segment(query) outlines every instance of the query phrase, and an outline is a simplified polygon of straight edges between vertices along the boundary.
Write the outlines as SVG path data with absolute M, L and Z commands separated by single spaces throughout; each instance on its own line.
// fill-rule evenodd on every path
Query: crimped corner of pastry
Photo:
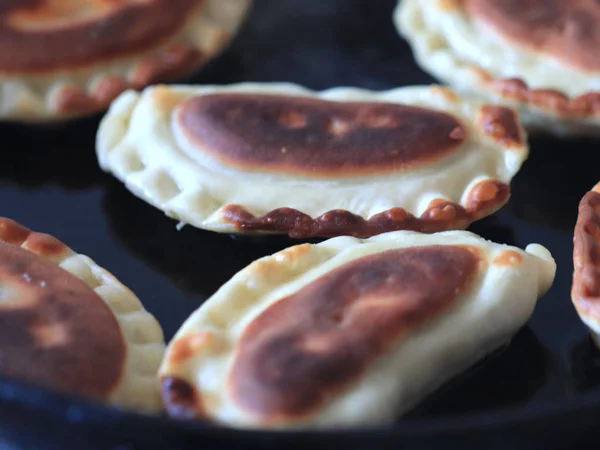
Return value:
M 600 91 L 591 90 L 582 94 L 574 96 L 555 88 L 534 88 L 518 76 L 496 78 L 485 68 L 472 61 L 465 60 L 457 55 L 442 32 L 430 27 L 424 17 L 424 7 L 436 8 L 445 13 L 457 15 L 462 14 L 462 3 L 457 0 L 434 0 L 430 1 L 410 0 L 399 0 L 393 15 L 393 21 L 399 33 L 409 44 L 418 63 L 437 78 L 448 83 L 459 91 L 482 97 L 520 110 L 522 122 L 527 130 L 533 133 L 548 132 L 561 136 L 578 135 L 600 135 Z
M 582 198 L 579 205 L 578 218 L 574 232 L 574 251 L 573 255 L 574 267 L 573 280 L 571 293 L 572 301 L 581 320 L 587 326 L 596 345 L 600 348 L 600 263 L 598 259 L 600 247 L 600 182 Z
M 107 402 L 116 406 L 150 412 L 157 412 L 163 409 L 156 383 L 156 374 L 165 349 L 164 335 L 161 326 L 153 316 L 145 310 L 142 304 L 133 292 L 121 283 L 110 273 L 96 264 L 91 258 L 77 253 L 55 237 L 43 233 L 35 232 L 10 219 L 0 217 L 0 241 L 14 245 L 56 264 L 82 281 L 102 299 L 117 319 L 126 347 L 126 356 L 117 388 L 111 392 Z

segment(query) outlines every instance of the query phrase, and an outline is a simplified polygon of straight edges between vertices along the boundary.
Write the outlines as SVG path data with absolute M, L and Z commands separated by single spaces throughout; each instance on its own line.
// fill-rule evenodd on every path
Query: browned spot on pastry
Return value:
M 434 200 L 428 205 L 427 212 L 427 218 L 432 221 L 438 221 L 451 222 L 455 220 L 458 215 L 467 216 L 466 211 L 461 207 L 457 207 L 455 203 L 438 199 L 439 200 Z
M 436 0 L 437 2 L 437 7 L 443 11 L 448 12 L 453 11 L 463 6 L 463 1 L 465 0 Z
M 45 71 L 77 66 L 83 66 L 144 51 L 162 43 L 180 30 L 189 16 L 204 0 L 80 0 L 76 2 L 65 0 L 15 0 L 0 4 L 0 71 Z
M 600 199 L 600 193 L 595 191 L 589 191 L 580 202 L 578 218 L 574 233 L 574 269 L 572 291 L 572 300 L 577 310 L 583 317 L 598 320 L 600 316 Z
M 104 301 L 81 280 L 53 263 L 31 252 L 4 242 L 0 242 L 0 373 L 4 376 L 42 385 L 50 388 L 82 395 L 101 400 L 106 399 L 121 379 L 126 349 L 118 322 Z M 57 251 L 63 251 L 66 247 L 45 235 L 31 234 L 25 241 L 37 254 L 53 256 Z
M 0 240 L 9 243 L 18 243 L 19 246 L 31 234 L 31 230 L 25 227 L 10 219 L 0 217 Z
M 88 91 L 73 85 L 66 85 L 59 88 L 53 99 L 53 109 L 60 112 L 82 114 L 104 109 L 121 93 L 130 88 L 139 89 L 154 83 L 176 79 L 183 76 L 199 65 L 205 60 L 205 56 L 198 50 L 190 46 L 179 44 L 173 44 L 156 51 L 151 55 L 143 57 L 129 75 L 128 80 L 112 75 L 107 75 L 99 80 L 93 89 Z
M 54 99 L 55 108 L 57 111 L 75 113 L 88 113 L 94 111 L 99 108 L 99 103 L 87 92 L 74 85 L 61 86 Z
M 228 382 L 231 397 L 240 407 L 264 421 L 274 421 L 300 417 L 310 414 L 359 377 L 379 355 L 413 330 L 436 318 L 456 302 L 462 293 L 469 289 L 478 271 L 480 258 L 477 249 L 466 246 L 425 246 L 391 250 L 360 258 L 335 269 L 289 296 L 273 303 L 247 326 L 240 337 Z
M 504 266 L 510 266 L 517 267 L 521 265 L 523 261 L 523 256 L 519 253 L 513 250 L 505 250 L 500 253 L 494 258 L 493 263 L 497 265 Z
M 438 161 L 459 147 L 466 137 L 466 130 L 456 118 L 440 111 L 405 105 L 386 103 L 337 102 L 311 98 L 255 94 L 214 94 L 196 97 L 182 103 L 177 109 L 176 119 L 182 131 L 195 148 L 226 166 L 242 170 L 291 173 L 306 176 L 351 176 L 400 171 Z
M 205 332 L 194 333 L 175 340 L 169 352 L 168 357 L 169 362 L 176 364 L 178 364 L 196 355 L 209 345 L 214 340 L 214 336 L 211 332 L 203 331 Z
M 530 104 L 544 110 L 551 111 L 563 116 L 587 116 L 600 114 L 600 92 L 591 92 L 575 97 L 569 97 L 564 93 L 559 91 L 546 89 L 534 89 L 529 87 L 523 80 L 516 78 L 495 80 L 488 75 L 481 78 L 482 83 L 505 98 L 518 101 L 526 104 Z
M 600 43 L 600 3 L 594 0 L 464 0 L 465 6 L 472 18 L 492 28 L 499 34 L 509 40 L 532 51 L 554 57 L 571 66 L 587 71 L 600 71 L 600 54 L 598 50 Z
M 295 238 L 305 238 L 317 236 L 327 237 L 345 235 L 360 237 L 366 237 L 397 230 L 410 230 L 424 232 L 433 232 L 451 229 L 464 229 L 474 221 L 494 212 L 507 202 L 510 196 L 510 187 L 501 181 L 492 179 L 480 182 L 470 191 L 465 207 L 451 201 L 440 199 L 432 201 L 420 217 L 416 217 L 400 207 L 393 208 L 374 215 L 367 219 L 345 210 L 331 210 L 315 218 L 291 208 L 278 208 L 258 218 L 242 206 L 231 204 L 225 206 L 220 213 L 222 220 L 234 224 L 239 231 L 260 231 L 286 233 Z
M 155 56 L 146 58 L 141 61 L 130 76 L 130 80 L 133 87 L 139 89 L 148 85 L 156 83 L 162 80 L 176 79 L 184 75 L 191 69 L 189 68 L 198 66 L 206 58 L 199 49 L 180 44 L 172 44 L 160 52 L 157 52 Z
M 121 93 L 130 88 L 129 84 L 119 77 L 112 75 L 107 75 L 99 80 L 94 89 L 95 102 L 96 106 L 107 105 Z M 73 110 L 78 107 L 86 109 L 86 104 L 74 105 L 70 105 L 68 101 L 63 101 L 59 100 L 57 103 L 61 105 L 60 110 Z
M 453 103 L 459 101 L 459 97 L 457 93 L 453 90 L 445 86 L 438 85 L 430 86 L 430 92 L 435 95 L 438 95 L 447 100 Z
M 162 398 L 168 414 L 174 417 L 185 419 L 194 419 L 199 418 L 205 415 L 201 401 L 197 394 L 196 389 L 189 383 L 181 378 L 173 377 L 162 377 L 160 381 Z
M 479 115 L 479 126 L 483 131 L 487 135 L 496 141 L 501 145 L 505 147 L 521 147 L 523 144 L 523 139 L 521 133 L 521 127 L 516 112 L 510 108 L 499 106 L 485 105 L 480 108 Z
M 498 209 L 507 202 L 510 197 L 510 187 L 505 183 L 499 180 L 493 179 L 486 179 L 476 184 L 469 192 L 466 202 L 466 208 L 472 216 L 472 219 L 475 220 L 490 214 Z
M 52 259 L 53 258 L 64 254 L 70 251 L 68 247 L 60 241 L 52 236 L 41 233 L 31 233 L 22 246 L 31 252 L 43 257 Z
M 65 244 L 52 236 L 46 234 L 33 232 L 29 229 L 10 219 L 6 218 L 0 217 L 0 241 L 21 246 L 29 251 L 45 258 L 54 259 L 71 251 Z

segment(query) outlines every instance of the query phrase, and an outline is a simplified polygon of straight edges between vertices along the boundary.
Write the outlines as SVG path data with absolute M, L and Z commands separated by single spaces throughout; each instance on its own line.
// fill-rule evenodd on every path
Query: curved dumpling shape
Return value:
M 340 427 L 387 423 L 490 352 L 505 344 L 530 317 L 538 300 L 553 283 L 556 266 L 547 249 L 533 243 L 524 250 L 492 243 L 466 231 L 451 231 L 430 235 L 398 230 L 365 240 L 342 236 L 314 245 L 299 245 L 258 260 L 235 275 L 186 321 L 169 345 L 159 373 L 163 399 L 168 412 L 175 417 L 206 419 L 237 427 L 272 428 Z
M 466 228 L 471 222 L 492 213 L 507 202 L 510 192 L 509 183 L 528 155 L 527 139 L 513 110 L 463 99 L 444 87 L 411 87 L 379 93 L 351 88 L 338 88 L 318 93 L 291 84 L 244 84 L 221 87 L 152 87 L 139 94 L 128 91 L 115 102 L 100 126 L 97 141 L 98 160 L 103 169 L 114 174 L 135 194 L 179 221 L 204 229 L 227 233 L 284 233 L 297 237 L 348 235 L 366 237 L 389 231 L 406 229 L 424 232 Z

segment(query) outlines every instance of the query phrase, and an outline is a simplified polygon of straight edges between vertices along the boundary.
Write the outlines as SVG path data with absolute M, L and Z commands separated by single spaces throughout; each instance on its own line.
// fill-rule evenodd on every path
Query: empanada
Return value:
M 401 33 L 412 45 L 417 61 L 432 74 L 460 91 L 482 94 L 486 99 L 521 108 L 522 122 L 528 129 L 566 135 L 600 135 L 600 2 L 591 0 L 400 0 L 394 19 Z
M 147 312 L 134 294 L 89 258 L 76 253 L 54 237 L 34 232 L 6 218 L 0 218 L 0 375 L 123 407 L 150 412 L 162 409 L 156 381 L 156 374 L 165 349 L 163 333 L 157 321 Z
M 573 303 L 581 319 L 589 329 L 592 337 L 597 346 L 600 347 L 600 182 L 582 198 L 579 207 L 579 213 L 574 234 L 574 269 L 572 290 L 571 294 Z
M 350 235 L 364 237 L 392 230 L 407 229 L 426 232 L 467 227 L 473 221 L 496 211 L 509 200 L 509 182 L 529 154 L 525 135 L 514 110 L 465 100 L 443 87 L 407 87 L 380 93 L 351 88 L 335 88 L 318 94 L 293 84 L 243 84 L 227 86 L 179 87 L 156 86 L 141 93 L 127 92 L 117 99 L 102 122 L 96 139 L 100 166 L 122 180 L 133 193 L 176 219 L 200 228 L 227 233 L 286 233 L 293 237 Z
M 0 4 L 0 120 L 8 121 L 39 122 L 66 119 L 90 114 L 105 109 L 117 95 L 129 88 L 140 89 L 153 83 L 169 81 L 189 75 L 221 49 L 235 32 L 251 0 L 49 0 L 39 1 L 13 0 Z
M 186 321 L 169 345 L 159 373 L 163 399 L 168 412 L 175 417 L 212 420 L 237 427 L 265 427 L 274 428 L 351 426 L 387 423 L 416 404 L 435 389 L 511 339 L 530 317 L 537 301 L 552 285 L 556 266 L 548 250 L 534 243 L 525 250 L 492 243 L 466 231 L 450 231 L 430 235 L 400 230 L 364 240 L 341 236 L 316 245 L 302 244 L 256 261 L 234 276 Z

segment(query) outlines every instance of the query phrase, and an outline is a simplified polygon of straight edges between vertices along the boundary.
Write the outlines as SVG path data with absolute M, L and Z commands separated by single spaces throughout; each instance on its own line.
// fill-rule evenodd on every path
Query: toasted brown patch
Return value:
M 0 242 L 4 242 L 21 246 L 31 252 L 46 259 L 55 260 L 59 259 L 72 251 L 64 244 L 52 236 L 46 234 L 33 232 L 29 229 L 10 219 L 6 218 L 0 217 Z
M 463 1 L 465 0 L 436 0 L 438 8 L 444 11 L 448 12 L 453 11 L 463 6 Z
M 434 95 L 438 95 L 447 100 L 454 103 L 459 101 L 460 99 L 457 93 L 453 90 L 445 86 L 439 85 L 435 85 L 430 87 L 430 92 L 434 94 Z
M 199 50 L 192 47 L 179 44 L 173 44 L 156 51 L 153 55 L 141 58 L 135 69 L 131 73 L 127 80 L 110 75 L 100 79 L 94 88 L 88 91 L 75 86 L 62 86 L 57 92 L 53 99 L 54 108 L 58 111 L 68 113 L 85 113 L 105 109 L 119 94 L 128 89 L 140 89 L 151 84 L 164 81 L 174 80 L 186 75 L 200 65 L 206 58 Z
M 494 30 L 502 36 L 532 51 L 551 56 L 579 69 L 592 72 L 600 70 L 600 54 L 597 50 L 600 46 L 600 4 L 593 0 L 481 0 L 464 0 L 464 6 L 473 20 L 479 21 Z
M 493 260 L 493 264 L 503 266 L 508 266 L 517 267 L 521 265 L 523 261 L 523 257 L 520 253 L 513 250 L 506 250 L 499 253 Z
M 600 318 L 600 193 L 591 190 L 582 199 L 579 206 L 579 213 L 574 233 L 574 269 L 572 289 L 571 293 L 573 302 L 580 315 L 597 320 Z
M 506 107 L 489 105 L 485 105 L 480 108 L 478 122 L 479 126 L 485 134 L 493 139 L 503 146 L 508 148 L 513 147 L 522 147 L 524 143 L 519 120 L 515 111 Z
M 476 220 L 490 214 L 498 209 L 508 201 L 510 197 L 510 187 L 505 183 L 499 180 L 491 179 L 487 179 L 478 183 L 470 190 L 466 201 L 467 209 L 472 215 L 472 220 Z
M 213 333 L 206 331 L 203 332 L 190 334 L 179 339 L 175 340 L 169 352 L 168 357 L 169 362 L 176 364 L 179 364 L 192 357 L 208 347 L 214 339 Z
M 0 240 L 9 243 L 18 243 L 20 246 L 27 238 L 32 232 L 31 230 L 25 227 L 10 219 L 0 217 Z
M 70 249 L 60 241 L 52 236 L 41 233 L 31 233 L 21 246 L 26 249 L 35 254 L 49 259 L 53 259 L 70 252 Z
M 344 235 L 359 237 L 367 237 L 391 231 L 402 230 L 410 230 L 424 232 L 433 232 L 454 229 L 465 229 L 475 220 L 494 212 L 507 202 L 510 196 L 510 186 L 498 180 L 484 180 L 476 185 L 469 194 L 466 208 L 456 203 L 444 199 L 433 200 L 420 217 L 416 217 L 400 207 L 390 209 L 374 215 L 367 219 L 345 210 L 331 210 L 315 218 L 291 208 L 278 208 L 258 218 L 242 206 L 230 204 L 222 208 L 220 213 L 222 220 L 234 224 L 239 231 L 259 231 L 285 233 L 294 238 L 305 238 L 317 236 L 329 237 Z
M 0 240 L 0 371 L 2 375 L 59 390 L 78 394 L 105 401 L 121 379 L 126 351 L 125 343 L 118 323 L 112 312 L 102 299 L 82 281 L 46 258 L 50 258 L 67 248 L 62 243 L 45 235 L 33 234 L 24 240 L 33 250 L 29 251 Z M 4 230 L 8 222 L 3 218 Z
M 239 407 L 265 421 L 275 421 L 307 416 L 359 377 L 377 357 L 407 334 L 437 317 L 454 304 L 463 292 L 469 289 L 478 272 L 480 260 L 477 249 L 466 246 L 439 246 L 435 245 L 391 250 L 359 258 L 333 270 L 287 297 L 273 303 L 248 324 L 239 340 L 228 381 L 230 395 Z
M 183 102 L 176 111 L 176 119 L 182 131 L 198 150 L 227 166 L 240 170 L 289 173 L 304 176 L 356 176 L 395 172 L 430 164 L 441 159 L 457 149 L 467 137 L 467 131 L 455 117 L 439 111 L 412 106 L 389 103 L 341 102 L 310 98 L 257 94 L 214 94 L 199 96 Z
M 181 378 L 173 377 L 161 377 L 160 382 L 162 399 L 168 413 L 171 416 L 183 419 L 198 419 L 205 415 L 203 406 L 196 390 L 191 384 Z

